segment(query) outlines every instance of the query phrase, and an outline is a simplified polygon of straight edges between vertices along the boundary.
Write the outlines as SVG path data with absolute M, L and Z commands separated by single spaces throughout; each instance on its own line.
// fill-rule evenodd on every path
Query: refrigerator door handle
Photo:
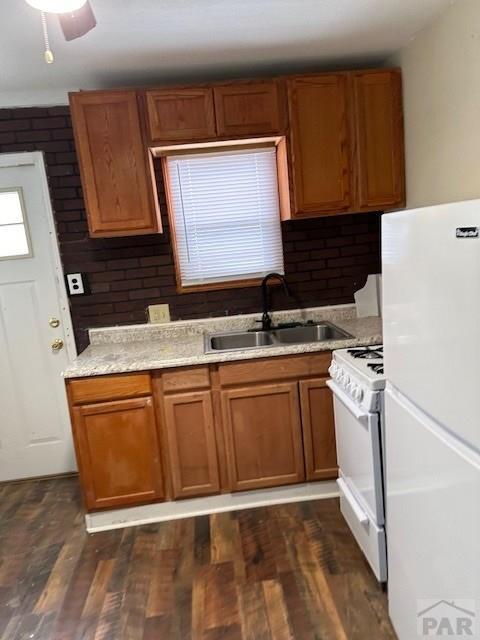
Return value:
M 364 424 L 368 422 L 369 417 L 369 413 L 364 411 L 361 407 L 357 406 L 350 398 L 341 388 L 341 387 L 332 380 L 327 380 L 326 384 L 332 391 L 335 395 L 357 420 Z
M 342 478 L 338 478 L 336 482 L 337 482 L 339 488 L 345 499 L 346 499 L 360 524 L 365 525 L 369 523 L 369 519 L 367 515 L 360 506 L 346 483 Z

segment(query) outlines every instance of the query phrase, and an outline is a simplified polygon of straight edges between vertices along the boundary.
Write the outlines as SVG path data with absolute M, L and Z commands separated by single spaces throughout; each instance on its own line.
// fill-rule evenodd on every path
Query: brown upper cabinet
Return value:
M 151 155 L 147 146 L 201 143 L 267 136 L 284 136 L 277 147 L 279 161 L 290 177 L 279 189 L 292 206 L 283 208 L 282 219 L 313 217 L 402 207 L 405 203 L 405 179 L 401 72 L 398 68 L 288 76 L 262 80 L 222 82 L 204 86 L 155 88 L 138 91 L 133 90 L 80 92 L 69 95 L 91 237 L 106 237 L 159 232 L 161 228 Z
M 397 68 L 295 77 L 288 80 L 289 121 L 290 125 L 290 156 L 289 161 L 292 177 L 292 204 L 291 217 L 308 217 L 340 213 L 379 210 L 405 206 L 404 148 L 401 73 Z
M 289 118 L 290 122 L 290 160 L 293 184 L 293 215 L 300 216 L 313 213 L 336 213 L 350 210 L 352 205 L 351 152 L 351 136 L 348 117 L 349 109 L 348 75 L 344 73 L 294 77 L 288 81 Z
M 214 87 L 215 108 L 217 128 L 218 136 L 244 136 L 279 133 L 284 127 L 284 118 L 278 81 L 266 81 L 247 83 L 234 83 Z
M 143 141 L 136 91 L 111 91 L 80 92 L 70 94 L 71 113 L 81 174 L 90 235 L 94 237 L 124 236 L 159 232 L 161 226 L 153 179 L 150 155 Z
M 151 141 L 156 142 L 187 141 L 195 141 L 214 138 L 216 133 L 213 91 L 210 87 L 193 87 L 188 88 L 155 89 L 146 91 L 146 98 L 149 133 Z
M 403 205 L 405 200 L 404 149 L 401 71 L 397 70 L 361 71 L 353 74 L 355 108 L 355 135 L 357 140 L 355 165 L 358 181 L 357 210 L 378 209 Z

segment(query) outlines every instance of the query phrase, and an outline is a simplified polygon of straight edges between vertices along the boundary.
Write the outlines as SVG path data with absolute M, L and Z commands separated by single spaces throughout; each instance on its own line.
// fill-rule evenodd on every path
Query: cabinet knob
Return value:
M 52 341 L 51 346 L 54 351 L 58 351 L 62 349 L 64 345 L 64 343 L 62 339 L 60 338 L 56 338 L 56 339 Z

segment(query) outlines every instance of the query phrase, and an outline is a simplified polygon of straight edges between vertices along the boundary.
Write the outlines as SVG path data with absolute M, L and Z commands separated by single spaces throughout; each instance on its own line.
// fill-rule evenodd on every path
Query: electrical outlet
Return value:
M 82 274 L 80 273 L 74 273 L 72 274 L 67 274 L 66 276 L 69 295 L 73 296 L 74 295 L 81 295 L 85 294 L 85 289 Z
M 150 323 L 163 323 L 170 322 L 170 313 L 168 304 L 159 304 L 157 305 L 152 305 L 148 306 L 148 317 Z

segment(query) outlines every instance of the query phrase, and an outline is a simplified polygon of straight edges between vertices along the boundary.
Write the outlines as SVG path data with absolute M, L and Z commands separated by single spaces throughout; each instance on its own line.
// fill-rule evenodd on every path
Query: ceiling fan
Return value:
M 57 14 L 64 37 L 68 41 L 81 37 L 87 33 L 96 26 L 96 19 L 89 0 L 25 0 L 29 5 L 41 11 L 43 32 L 45 45 L 45 62 L 52 63 L 54 59 L 53 54 L 50 48 L 47 25 L 46 14 L 48 13 Z

